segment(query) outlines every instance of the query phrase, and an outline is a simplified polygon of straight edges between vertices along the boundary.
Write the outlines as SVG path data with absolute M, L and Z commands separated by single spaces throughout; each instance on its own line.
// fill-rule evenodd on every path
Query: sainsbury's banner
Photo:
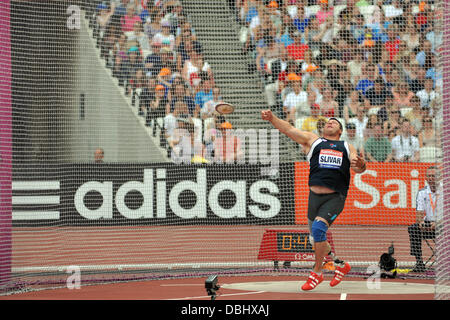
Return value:
M 414 223 L 416 218 L 416 196 L 418 191 L 425 186 L 425 179 L 426 169 L 432 164 L 428 163 L 368 163 L 366 171 L 362 174 L 356 174 L 352 172 L 350 187 L 344 210 L 333 224 L 370 225 L 408 225 Z M 308 186 L 309 167 L 307 162 L 297 162 L 295 166 L 295 217 L 296 224 L 307 224 Z

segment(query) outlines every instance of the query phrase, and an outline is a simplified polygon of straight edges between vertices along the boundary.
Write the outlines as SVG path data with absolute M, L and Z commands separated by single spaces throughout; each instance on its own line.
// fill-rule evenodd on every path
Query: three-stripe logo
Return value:
M 60 181 L 12 181 L 12 204 L 13 208 L 12 215 L 12 219 L 17 221 L 22 220 L 57 220 L 60 218 L 60 214 L 59 210 L 53 210 L 48 208 L 51 207 L 60 205 L 60 194 L 59 196 L 60 185 Z

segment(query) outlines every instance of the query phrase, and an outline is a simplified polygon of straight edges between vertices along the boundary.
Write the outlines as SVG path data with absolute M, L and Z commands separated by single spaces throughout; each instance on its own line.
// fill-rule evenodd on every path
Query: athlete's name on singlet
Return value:
M 320 150 L 319 159 L 319 167 L 322 168 L 334 169 L 338 169 L 341 167 L 343 159 L 343 152 L 335 150 L 329 149 L 322 149 Z

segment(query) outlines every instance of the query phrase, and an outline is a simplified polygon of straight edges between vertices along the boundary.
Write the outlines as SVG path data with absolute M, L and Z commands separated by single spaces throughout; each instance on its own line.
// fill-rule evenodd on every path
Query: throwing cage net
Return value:
M 367 161 L 366 173 L 353 174 L 345 208 L 327 234 L 334 252 L 352 265 L 351 276 L 392 275 L 436 281 L 436 299 L 448 299 L 449 253 L 446 181 L 447 177 L 447 98 L 443 71 L 447 55 L 445 27 L 449 14 L 443 1 L 333 1 L 285 0 L 83 1 L 12 2 L 0 3 L 1 52 L 0 175 L 0 287 L 5 294 L 37 289 L 67 286 L 78 271 L 83 286 L 93 283 L 228 274 L 268 273 L 307 274 L 314 263 L 306 216 L 308 199 L 308 162 L 302 148 L 261 119 L 261 110 L 268 109 L 300 130 L 321 134 L 324 121 L 333 116 L 344 125 L 343 139 L 352 144 Z M 230 115 L 217 114 L 214 106 L 224 100 L 236 108 Z M 393 247 L 394 265 L 380 264 L 380 256 Z

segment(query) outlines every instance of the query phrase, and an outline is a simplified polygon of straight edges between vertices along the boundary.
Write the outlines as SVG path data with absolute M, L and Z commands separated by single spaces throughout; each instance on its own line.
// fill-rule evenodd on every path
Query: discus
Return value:
M 223 115 L 225 115 L 233 113 L 235 109 L 235 107 L 229 103 L 225 102 L 220 102 L 216 104 L 215 109 L 217 112 Z

